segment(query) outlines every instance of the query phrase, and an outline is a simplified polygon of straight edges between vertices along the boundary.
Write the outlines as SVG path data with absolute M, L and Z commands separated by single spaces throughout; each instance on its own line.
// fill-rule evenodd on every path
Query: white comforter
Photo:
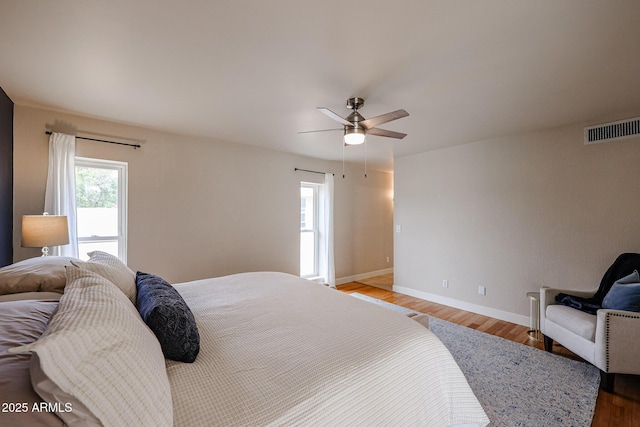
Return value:
M 267 425 L 378 426 L 445 426 L 463 424 L 486 426 L 489 421 L 457 365 L 446 348 L 428 329 L 400 314 L 303 279 L 283 273 L 247 273 L 175 285 L 195 314 L 201 339 L 201 351 L 193 365 L 168 360 L 167 369 L 171 385 L 175 426 L 262 426 Z

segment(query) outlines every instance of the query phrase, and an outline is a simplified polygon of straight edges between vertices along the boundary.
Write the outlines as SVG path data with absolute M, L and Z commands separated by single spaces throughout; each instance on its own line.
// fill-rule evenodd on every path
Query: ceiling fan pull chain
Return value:
M 343 143 L 342 146 L 342 164 L 343 172 L 342 176 L 344 180 L 345 177 L 345 145 L 347 145 Z
M 364 165 L 365 170 L 364 177 L 367 178 L 367 142 L 365 137 L 364 147 L 365 153 L 365 163 L 364 161 L 365 167 Z

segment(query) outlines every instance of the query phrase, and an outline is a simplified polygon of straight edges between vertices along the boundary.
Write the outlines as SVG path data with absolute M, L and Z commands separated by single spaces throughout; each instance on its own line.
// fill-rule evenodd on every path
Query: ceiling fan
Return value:
M 323 107 L 316 108 L 321 112 L 337 122 L 343 125 L 344 135 L 344 143 L 347 145 L 355 145 L 362 144 L 365 140 L 365 135 L 373 135 L 400 139 L 404 138 L 407 134 L 377 128 L 376 126 L 398 119 L 408 116 L 410 114 L 402 109 L 367 119 L 364 118 L 358 111 L 364 104 L 364 99 L 357 97 L 348 98 L 346 104 L 348 108 L 354 111 L 345 118 L 344 118 L 327 108 Z M 323 130 L 300 132 L 298 133 L 307 133 L 340 130 L 342 129 L 327 129 Z

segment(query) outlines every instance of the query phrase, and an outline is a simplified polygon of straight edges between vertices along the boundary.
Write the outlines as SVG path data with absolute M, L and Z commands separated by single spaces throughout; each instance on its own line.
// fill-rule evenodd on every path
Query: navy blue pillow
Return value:
M 603 301 L 602 307 L 606 309 L 612 309 L 629 311 L 640 312 L 640 276 L 637 270 L 631 274 L 616 281 L 606 295 Z
M 190 363 L 196 359 L 200 348 L 200 339 L 194 316 L 186 303 L 174 287 L 158 276 L 137 271 L 136 277 L 137 297 L 136 306 L 143 320 L 155 334 L 161 346 L 165 358 L 178 361 Z

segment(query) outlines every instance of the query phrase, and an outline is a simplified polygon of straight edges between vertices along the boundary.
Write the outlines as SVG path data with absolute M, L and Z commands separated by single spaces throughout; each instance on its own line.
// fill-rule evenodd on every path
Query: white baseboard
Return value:
M 339 285 L 351 282 L 356 281 L 362 280 L 386 274 L 394 273 L 394 268 L 388 268 L 381 270 L 375 271 L 339 278 L 336 279 L 336 284 Z
M 530 317 L 505 311 L 483 306 L 438 295 L 405 287 L 393 285 L 393 291 L 414 297 L 437 303 L 483 315 L 524 326 L 530 326 Z

